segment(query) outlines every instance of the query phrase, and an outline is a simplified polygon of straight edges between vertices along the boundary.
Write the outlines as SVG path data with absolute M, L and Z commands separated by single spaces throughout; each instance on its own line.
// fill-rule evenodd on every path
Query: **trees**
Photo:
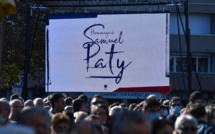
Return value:
M 17 9 L 17 13 L 12 15 L 6 16 L 2 22 L 3 32 L 4 36 L 3 37 L 3 58 L 2 71 L 1 75 L 2 85 L 6 86 L 19 85 L 20 83 L 20 76 L 23 75 L 24 68 L 25 50 L 25 36 L 27 21 L 27 3 L 31 1 L 29 0 L 25 0 L 17 2 L 16 3 Z M 36 13 L 34 9 L 34 11 L 33 15 L 34 15 L 32 20 L 31 23 L 31 40 L 29 52 L 29 72 L 34 80 L 44 81 L 45 77 L 44 78 L 45 66 L 45 18 L 44 14 L 42 15 L 38 8 Z

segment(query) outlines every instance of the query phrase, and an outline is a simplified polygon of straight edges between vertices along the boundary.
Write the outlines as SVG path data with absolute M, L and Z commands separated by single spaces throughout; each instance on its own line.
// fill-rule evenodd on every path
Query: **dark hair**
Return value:
M 197 91 L 193 91 L 195 92 L 192 92 L 189 98 L 189 101 L 191 101 L 195 103 L 196 100 L 200 100 L 204 99 L 204 98 L 201 92 Z
M 200 118 L 205 116 L 206 114 L 206 112 L 205 107 L 198 103 L 191 105 L 190 106 L 188 110 L 189 114 L 190 114 L 196 118 L 197 120 L 200 119 Z
M 156 100 L 154 99 L 146 99 L 143 104 L 143 107 L 144 111 L 148 110 L 148 108 L 153 107 L 160 107 L 160 103 Z
M 54 108 L 54 103 L 58 101 L 60 98 L 64 98 L 64 96 L 62 94 L 58 93 L 55 93 L 51 94 L 48 98 L 48 99 L 52 108 Z
M 15 94 L 12 94 L 10 97 L 10 101 L 14 100 L 15 99 L 19 99 L 19 96 Z
M 65 111 L 63 114 L 67 115 L 69 117 L 70 121 L 70 122 L 71 127 L 74 123 L 74 118 L 75 120 L 73 113 L 68 111 Z
M 171 126 L 173 129 L 174 124 L 169 120 L 162 119 L 164 120 L 155 119 L 154 121 L 153 119 L 152 126 L 152 134 L 158 134 L 158 133 L 160 130 L 161 129 L 167 125 Z
M 96 95 L 92 98 L 91 103 L 92 105 L 105 104 L 107 104 L 106 100 L 100 95 Z M 94 98 L 95 99 L 98 98 L 102 99 L 102 101 L 99 101 L 93 102 Z
M 72 104 L 74 111 L 75 112 L 80 111 L 80 109 L 84 103 L 85 102 L 81 99 L 75 99 L 74 101 L 73 99 L 73 104 Z
M 68 97 L 64 99 L 64 100 L 66 104 L 66 105 L 70 105 L 72 103 L 73 99 L 74 98 Z
M 83 94 L 79 96 L 78 99 L 82 99 L 84 102 L 85 105 L 88 101 L 88 97 L 84 94 Z
M 180 101 L 181 103 L 181 98 L 176 96 L 175 96 L 171 98 L 169 102 L 169 106 L 171 107 L 174 101 Z
M 93 114 L 97 115 L 98 109 L 101 108 L 105 109 L 105 110 L 107 114 L 107 116 L 109 116 L 109 112 L 107 106 L 103 104 L 99 104 L 92 110 L 91 114 Z

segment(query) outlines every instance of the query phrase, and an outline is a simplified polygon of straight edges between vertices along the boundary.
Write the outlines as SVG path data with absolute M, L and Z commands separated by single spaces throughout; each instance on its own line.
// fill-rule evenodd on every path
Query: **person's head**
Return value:
M 169 107 L 165 106 L 166 105 L 161 105 L 160 114 L 161 117 L 165 119 L 168 115 L 169 113 Z
M 143 104 L 143 107 L 144 113 L 149 114 L 149 118 L 151 122 L 153 120 L 159 118 L 160 114 L 159 111 L 160 113 L 160 107 L 161 109 L 160 103 L 155 99 L 146 99 Z
M 149 99 L 153 99 L 158 100 L 156 95 L 155 94 L 151 94 L 146 98 Z
M 71 134 L 91 134 L 95 133 L 94 126 L 90 121 L 82 120 L 78 122 L 73 126 Z
M 36 98 L 36 100 L 35 98 L 33 102 L 35 107 L 44 107 L 44 103 L 42 99 L 43 98 Z
M 171 121 L 163 119 L 164 120 L 161 120 L 157 119 L 153 121 L 152 124 L 152 134 L 172 134 L 173 132 L 173 123 Z
M 119 106 L 116 106 L 112 107 L 109 111 L 109 116 L 113 119 L 117 117 L 118 116 L 123 113 L 123 111 L 121 107 Z
M 84 110 L 85 112 L 89 112 L 90 111 L 90 107 L 89 98 L 84 94 L 83 94 L 78 97 L 78 98 L 83 100 L 84 102 Z
M 74 100 L 73 101 L 72 106 L 74 110 L 74 112 L 83 111 L 84 111 L 84 101 L 81 99 L 76 99 Z
M 148 122 L 147 121 L 147 120 L 143 114 L 139 112 L 125 112 L 122 114 L 112 122 L 111 133 L 112 134 L 149 134 L 150 132 L 150 127 Z
M 82 111 L 79 111 L 74 113 L 75 123 L 86 118 L 87 117 L 87 113 Z
M 45 134 L 49 131 L 50 121 L 50 117 L 48 113 L 45 109 L 36 107 L 25 107 L 21 112 L 18 117 L 17 122 L 19 124 L 27 126 L 33 128 L 35 132 L 35 134 Z
M 49 96 L 49 101 L 54 113 L 55 115 L 55 113 L 59 113 L 63 112 L 65 105 L 64 100 L 64 96 L 62 94 L 58 93 L 54 93 Z
M 72 106 L 66 106 L 64 109 L 64 113 L 65 111 L 72 112 L 72 114 L 74 110 Z
M 10 97 L 10 101 L 14 100 L 15 99 L 19 99 L 19 96 L 15 94 L 12 94 Z
M 206 107 L 207 119 L 208 123 L 214 126 L 215 126 L 215 106 L 214 105 L 210 105 Z
M 91 113 L 92 114 L 98 115 L 99 116 L 101 120 L 103 125 L 106 123 L 109 115 L 109 112 L 107 106 L 103 104 L 100 104 L 96 106 Z
M 64 133 L 68 132 L 68 131 L 70 128 L 70 120 L 68 116 L 64 114 L 60 113 L 58 113 L 54 115 L 51 120 L 51 124 L 50 129 L 51 127 L 51 133 L 53 134 L 60 133 Z
M 69 128 L 72 128 L 73 125 L 75 120 L 74 115 L 73 113 L 68 111 L 64 111 L 63 115 L 64 114 L 67 115 L 69 117 L 70 121 L 70 125 L 71 127 Z
M 89 121 L 93 124 L 101 125 L 102 123 L 100 117 L 96 115 L 93 114 L 89 115 L 89 116 L 84 119 L 88 121 Z
M 11 111 L 10 116 L 10 120 L 16 121 L 17 119 L 17 117 L 19 113 L 22 109 L 23 108 L 23 104 L 19 99 L 15 99 L 11 101 L 10 100 Z
M 189 102 L 193 103 L 191 104 L 196 103 L 201 103 L 204 107 L 206 103 L 206 102 L 204 97 L 202 93 L 199 91 L 195 91 L 191 93 L 189 98 Z
M 9 102 L 8 102 L 4 100 L 0 100 L 0 126 L 6 125 L 9 121 L 10 109 L 10 107 Z
M 134 103 L 131 103 L 133 104 L 130 104 L 128 109 L 129 111 L 133 111 L 133 110 L 136 106 L 138 104 Z
M 204 106 L 198 103 L 196 103 L 192 105 L 191 104 L 188 110 L 188 113 L 194 117 L 199 121 L 200 120 L 207 121 L 206 111 Z
M 175 96 L 171 98 L 169 102 L 169 113 L 172 115 L 176 116 L 176 117 L 180 115 L 181 107 L 182 103 L 181 105 L 181 98 Z
M 24 107 L 30 106 L 28 107 L 34 107 L 34 104 L 32 100 L 27 100 L 26 102 L 25 100 Z
M 70 97 L 67 97 L 66 99 L 65 97 L 65 101 L 64 99 L 66 106 L 72 106 L 72 104 L 73 98 Z
M 106 103 L 105 99 L 100 95 L 96 95 L 92 98 L 91 103 L 91 107 L 92 105 L 105 104 Z
M 197 134 L 197 125 L 198 125 L 197 121 L 193 116 L 189 115 L 181 115 L 176 119 L 175 126 L 175 130 L 176 134 Z

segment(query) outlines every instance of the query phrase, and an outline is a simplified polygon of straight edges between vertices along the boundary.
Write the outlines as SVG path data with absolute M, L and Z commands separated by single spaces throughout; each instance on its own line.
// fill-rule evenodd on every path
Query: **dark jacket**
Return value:
M 197 134 L 215 134 L 215 127 L 203 121 L 198 121 Z

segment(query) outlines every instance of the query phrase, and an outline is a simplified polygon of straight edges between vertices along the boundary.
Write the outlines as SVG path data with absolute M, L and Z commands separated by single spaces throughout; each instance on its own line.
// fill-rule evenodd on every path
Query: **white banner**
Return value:
M 122 92 L 133 92 L 132 89 L 135 92 L 144 92 L 144 90 L 139 87 L 147 88 L 147 90 L 152 90 L 153 93 L 155 89 L 165 90 L 169 89 L 169 79 L 167 76 L 169 72 L 169 13 L 162 13 L 157 14 L 122 14 L 100 15 L 82 15 L 60 16 L 50 16 L 49 25 L 46 29 L 47 36 L 46 55 L 46 92 L 111 92 L 115 91 Z

